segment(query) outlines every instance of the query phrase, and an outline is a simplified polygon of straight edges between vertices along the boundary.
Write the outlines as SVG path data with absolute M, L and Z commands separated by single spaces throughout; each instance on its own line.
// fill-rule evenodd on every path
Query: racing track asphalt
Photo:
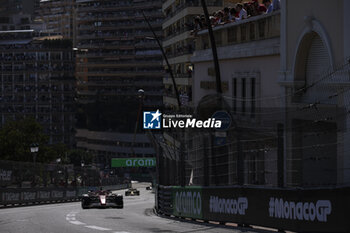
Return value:
M 145 185 L 139 185 L 140 196 L 124 197 L 124 209 L 89 209 L 85 210 L 81 209 L 80 202 L 56 204 L 0 209 L 0 233 L 90 233 L 95 232 L 118 233 L 129 233 L 162 232 L 168 233 L 179 232 L 188 233 L 201 232 L 216 233 L 221 232 L 225 233 L 252 232 L 267 232 L 265 231 L 233 228 L 221 227 L 214 225 L 197 224 L 192 222 L 180 221 L 170 218 L 164 218 L 156 216 L 153 212 L 154 200 L 154 193 L 145 189 Z M 116 192 L 124 195 L 124 191 L 118 191 Z

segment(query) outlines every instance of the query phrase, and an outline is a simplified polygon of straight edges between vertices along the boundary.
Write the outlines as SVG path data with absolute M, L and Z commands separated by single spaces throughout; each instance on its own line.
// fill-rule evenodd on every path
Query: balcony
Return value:
M 252 17 L 248 19 L 237 22 L 229 23 L 222 26 L 217 26 L 213 28 L 216 43 L 218 47 L 220 47 L 237 44 L 256 41 L 269 39 L 274 38 L 278 38 L 280 35 L 280 12 L 278 11 L 273 13 L 259 16 Z M 203 50 L 211 48 L 209 40 L 208 30 L 203 30 L 198 33 L 198 39 L 196 45 L 196 51 Z
M 192 46 L 191 48 L 190 46 L 185 48 L 181 47 L 176 50 L 177 51 L 171 52 L 167 52 L 166 54 L 168 58 L 172 58 L 181 56 L 186 55 L 191 55 L 193 52 Z
M 173 32 L 169 32 L 164 38 L 163 41 L 167 41 L 173 38 L 181 35 L 184 34 L 183 38 L 184 37 L 185 38 L 193 37 L 190 32 L 191 32 L 192 29 L 189 27 L 186 26 L 179 28 Z
M 192 86 L 192 80 L 191 75 L 185 74 L 175 74 L 175 81 L 177 85 L 186 86 Z M 169 74 L 167 74 L 163 79 L 163 84 L 168 85 L 173 85 L 172 79 L 171 78 Z

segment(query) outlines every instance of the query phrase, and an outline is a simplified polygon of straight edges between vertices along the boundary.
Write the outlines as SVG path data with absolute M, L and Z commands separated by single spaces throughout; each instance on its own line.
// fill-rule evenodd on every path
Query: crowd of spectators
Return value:
M 260 15 L 267 14 L 271 13 L 280 9 L 280 0 L 262 0 L 262 3 L 259 3 L 259 0 L 253 0 L 249 2 L 240 3 L 236 4 L 236 6 L 231 8 L 227 7 L 221 10 L 215 12 L 209 17 L 212 27 L 219 25 L 222 25 L 228 23 L 240 21 L 248 18 Z M 194 33 L 200 30 L 207 28 L 207 23 L 203 14 L 202 16 L 198 16 L 194 18 L 194 24 L 193 31 Z

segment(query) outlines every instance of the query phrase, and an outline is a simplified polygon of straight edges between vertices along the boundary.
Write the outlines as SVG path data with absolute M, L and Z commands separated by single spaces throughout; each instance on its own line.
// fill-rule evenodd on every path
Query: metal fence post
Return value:
M 278 187 L 284 187 L 284 140 L 283 136 L 284 132 L 284 128 L 283 124 L 278 124 L 277 127 L 277 138 L 278 156 L 277 160 L 278 178 L 277 176 L 278 182 Z
M 241 131 L 238 127 L 237 130 L 237 180 L 239 185 L 243 185 L 244 183 L 244 161 L 242 147 L 241 137 L 242 129 Z

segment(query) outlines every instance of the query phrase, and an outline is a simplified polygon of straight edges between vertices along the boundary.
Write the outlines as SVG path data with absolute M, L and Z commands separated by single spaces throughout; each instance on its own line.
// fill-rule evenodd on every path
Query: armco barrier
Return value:
M 4 189 L 0 189 L 0 205 L 4 206 L 23 205 L 29 205 L 45 203 L 51 203 L 73 201 L 79 201 L 82 194 L 86 193 L 90 190 L 97 190 L 99 187 L 84 187 L 82 188 L 28 188 L 16 189 L 12 188 Z M 128 188 L 131 185 L 127 184 L 123 184 L 119 185 L 109 186 L 104 186 L 104 189 L 116 190 Z
M 240 224 L 261 226 L 284 230 L 288 230 L 298 232 L 350 232 L 350 224 L 347 213 L 350 208 L 350 187 L 313 189 L 281 189 L 248 187 L 170 187 L 158 186 L 158 213 L 207 221 L 228 222 Z M 169 193 L 171 192 L 171 200 L 169 200 Z
M 158 188 L 157 191 L 157 196 L 158 204 L 157 202 L 158 208 L 158 212 L 161 214 L 167 215 L 169 216 L 173 214 L 172 203 L 172 188 L 170 187 L 159 186 L 162 188 Z

